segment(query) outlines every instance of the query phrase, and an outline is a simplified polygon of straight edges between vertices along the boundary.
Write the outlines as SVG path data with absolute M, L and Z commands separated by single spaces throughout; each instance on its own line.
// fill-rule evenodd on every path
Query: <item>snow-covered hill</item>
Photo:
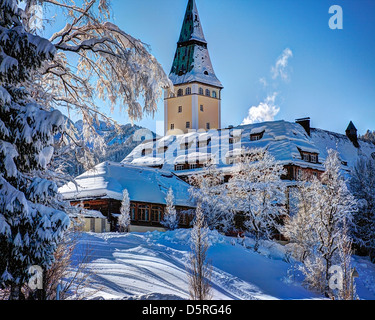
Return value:
M 106 161 L 120 162 L 137 146 L 142 142 L 142 132 L 145 131 L 148 136 L 156 137 L 156 134 L 145 128 L 135 125 L 128 124 L 124 125 L 121 125 L 119 131 L 112 125 L 110 125 L 103 121 L 99 121 L 99 123 L 94 123 L 93 126 L 99 136 L 103 137 L 105 144 L 105 153 L 96 154 L 94 149 L 96 164 Z M 75 177 L 85 171 L 80 163 L 74 163 L 71 167 L 67 169 L 69 174 Z M 83 122 L 80 120 L 72 124 L 77 129 L 77 139 L 80 139 L 79 135 L 82 135 L 83 126 Z
M 76 258 L 88 247 L 90 253 L 89 270 L 93 271 L 90 281 L 90 286 L 87 290 L 94 294 L 89 298 L 120 299 L 147 299 L 151 300 L 188 299 L 188 284 L 185 265 L 188 257 L 189 248 L 190 230 L 180 229 L 175 231 L 146 233 L 130 233 L 126 234 L 112 233 L 99 234 L 85 233 L 82 238 L 76 250 Z M 208 253 L 209 258 L 213 267 L 212 284 L 213 288 L 213 299 L 220 300 L 267 300 L 280 299 L 284 300 L 295 299 L 323 299 L 323 297 L 304 288 L 301 284 L 302 276 L 293 270 L 291 263 L 285 261 L 285 252 L 283 246 L 270 242 L 263 243 L 258 254 L 251 249 L 252 244 L 250 240 L 240 241 L 234 238 L 224 236 L 215 231 L 209 233 L 211 246 Z M 356 280 L 357 292 L 361 299 L 375 299 L 375 266 L 365 258 L 354 257 L 354 264 L 360 276 Z

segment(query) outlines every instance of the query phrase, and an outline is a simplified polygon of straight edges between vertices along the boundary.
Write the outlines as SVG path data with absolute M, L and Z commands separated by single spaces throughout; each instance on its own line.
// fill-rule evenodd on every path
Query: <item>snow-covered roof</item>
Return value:
M 92 169 L 74 179 L 77 185 L 71 182 L 63 186 L 59 190 L 65 200 L 78 200 L 98 198 L 108 198 L 118 200 L 122 200 L 124 188 L 128 190 L 130 201 L 143 202 L 159 204 L 166 204 L 166 197 L 170 186 L 173 190 L 175 199 L 175 205 L 182 206 L 194 207 L 194 205 L 189 199 L 188 193 L 189 185 L 172 173 L 167 171 L 107 161 L 96 166 Z
M 303 127 L 298 123 L 279 120 L 281 121 L 275 121 L 244 125 L 228 129 L 216 130 L 212 130 L 207 133 L 199 133 L 195 132 L 182 135 L 173 136 L 166 152 L 160 153 L 156 150 L 155 157 L 164 159 L 163 169 L 171 171 L 175 170 L 175 164 L 191 159 L 194 163 L 195 156 L 199 155 L 198 159 L 208 158 L 207 154 L 211 154 L 212 158 L 216 159 L 218 168 L 225 168 L 231 165 L 226 158 L 238 155 L 243 149 L 254 148 L 266 148 L 276 159 L 285 165 L 292 164 L 302 167 L 308 167 L 324 171 L 323 163 L 327 156 L 327 149 L 333 149 L 339 152 L 341 159 L 344 164 L 343 168 L 347 170 L 355 165 L 359 157 L 363 155 L 368 157 L 375 153 L 375 145 L 369 142 L 358 140 L 359 148 L 356 148 L 346 135 L 331 132 L 319 129 L 311 129 L 311 136 L 308 135 Z M 131 163 L 134 159 L 142 158 L 141 151 L 142 147 L 138 146 L 123 160 L 123 163 Z M 301 152 L 318 153 L 318 163 L 304 162 Z M 251 136 L 255 133 L 264 133 L 260 140 L 252 141 Z M 211 137 L 208 145 L 202 145 L 198 144 L 199 140 L 204 140 L 207 136 Z M 234 132 L 242 138 L 233 141 L 233 144 L 229 144 L 229 138 L 234 136 Z M 193 142 L 188 144 L 188 149 L 186 149 L 185 141 Z M 180 174 L 177 170 L 175 174 Z
M 193 48 L 192 60 L 189 66 L 186 66 L 191 70 L 182 74 L 172 71 L 169 76 L 169 77 L 173 84 L 176 85 L 195 82 L 198 82 L 211 85 L 217 87 L 222 88 L 223 86 L 217 77 L 214 71 L 210 57 L 207 47 L 195 45 Z

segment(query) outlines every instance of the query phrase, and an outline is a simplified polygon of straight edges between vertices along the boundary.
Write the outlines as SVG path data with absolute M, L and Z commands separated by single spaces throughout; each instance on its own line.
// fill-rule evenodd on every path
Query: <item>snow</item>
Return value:
M 94 168 L 75 178 L 75 183 L 71 182 L 63 186 L 59 190 L 65 200 L 79 200 L 97 198 L 109 198 L 117 200 L 122 200 L 124 188 L 128 190 L 131 201 L 161 204 L 166 204 L 166 198 L 169 187 L 172 187 L 176 200 L 175 205 L 182 206 L 195 207 L 188 198 L 188 193 L 189 185 L 170 172 L 149 168 L 106 161 L 94 167 Z
M 175 164 L 195 163 L 196 163 L 196 161 L 202 162 L 206 162 L 210 160 L 211 158 L 211 154 L 199 152 L 193 152 L 186 155 L 183 155 L 176 157 L 175 162 Z
M 193 69 L 189 72 L 182 75 L 179 75 L 172 73 L 168 76 L 174 85 L 184 84 L 194 82 L 198 82 L 208 84 L 220 88 L 224 87 L 218 79 L 215 74 L 211 61 L 209 54 L 208 49 L 202 46 L 195 45 L 194 48 L 194 54 Z
M 93 295 L 88 299 L 157 299 L 167 300 L 188 299 L 188 283 L 185 265 L 188 258 L 190 235 L 191 229 L 178 229 L 174 231 L 123 234 L 117 233 L 106 233 L 102 234 L 84 233 L 73 257 L 77 258 L 88 245 L 90 249 L 90 259 L 88 265 L 88 270 L 93 272 L 90 281 L 90 287 L 85 290 Z M 212 276 L 213 300 L 256 300 L 323 299 L 325 298 L 304 288 L 301 284 L 302 277 L 293 269 L 294 264 L 285 260 L 285 249 L 282 245 L 268 241 L 261 244 L 258 254 L 253 251 L 253 241 L 247 238 L 243 239 L 232 238 L 222 235 L 216 231 L 210 231 L 208 257 L 213 267 Z M 365 258 L 354 256 L 354 265 L 360 274 L 356 281 L 357 293 L 361 299 L 375 299 L 375 266 Z
M 211 153 L 212 157 L 217 160 L 217 166 L 223 170 L 232 166 L 227 162 L 227 157 L 231 155 L 235 155 L 243 148 L 266 148 L 275 159 L 285 165 L 292 164 L 304 167 L 308 167 L 324 171 L 323 163 L 328 155 L 328 149 L 338 150 L 341 160 L 348 165 L 343 165 L 344 172 L 355 165 L 360 156 L 365 156 L 369 157 L 375 153 L 375 145 L 369 142 L 359 140 L 360 149 L 355 148 L 353 144 L 346 135 L 327 131 L 320 129 L 311 128 L 311 136 L 309 136 L 301 125 L 297 123 L 280 120 L 239 126 L 231 129 L 211 130 L 208 132 L 191 132 L 181 135 L 164 137 L 163 140 L 169 140 L 167 153 L 159 149 L 154 150 L 154 157 L 164 159 L 163 169 L 171 171 L 175 171 L 175 165 L 177 157 L 186 158 L 188 154 L 197 153 Z M 131 163 L 134 159 L 138 159 L 142 157 L 143 143 L 132 151 L 121 163 Z M 319 154 L 318 163 L 311 163 L 302 160 L 300 150 Z M 251 142 L 250 135 L 264 131 L 263 137 L 259 140 Z M 198 141 L 205 140 L 208 135 L 210 138 L 208 146 L 198 146 Z M 229 144 L 229 136 L 242 138 L 233 144 Z M 188 150 L 184 150 L 186 143 L 188 146 Z M 176 170 L 176 174 L 181 173 Z

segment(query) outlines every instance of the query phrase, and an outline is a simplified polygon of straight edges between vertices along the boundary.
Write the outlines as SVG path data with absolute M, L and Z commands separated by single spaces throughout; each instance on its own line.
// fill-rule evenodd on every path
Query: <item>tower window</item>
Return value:
M 182 106 L 178 106 L 178 113 L 182 113 Z
M 212 96 L 213 98 L 217 98 L 217 94 L 216 91 L 212 91 Z
M 179 89 L 177 93 L 177 96 L 183 96 L 183 90 L 181 89 Z
M 210 130 L 210 123 L 206 123 L 206 129 L 209 130 Z
M 210 90 L 208 89 L 206 89 L 205 94 L 207 96 L 211 96 Z
M 202 95 L 204 94 L 204 92 L 202 87 L 200 87 L 199 90 L 199 94 Z
M 187 87 L 185 91 L 186 96 L 187 95 L 190 95 L 191 93 L 191 88 L 189 87 Z
M 200 111 L 203 112 L 204 110 L 204 106 L 202 105 L 200 105 Z
M 190 122 L 186 122 L 186 127 L 187 129 L 190 128 Z
M 174 130 L 175 126 L 174 124 L 171 124 L 171 130 Z

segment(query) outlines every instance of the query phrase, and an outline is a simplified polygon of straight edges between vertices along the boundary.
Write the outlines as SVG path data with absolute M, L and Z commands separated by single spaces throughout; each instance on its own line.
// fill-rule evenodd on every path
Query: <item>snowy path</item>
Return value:
M 136 233 L 126 234 L 109 233 L 105 234 L 84 234 L 77 251 L 83 251 L 87 245 L 90 252 L 89 269 L 95 273 L 91 277 L 90 290 L 95 292 L 94 297 L 102 297 L 108 299 L 188 299 L 188 283 L 185 266 L 188 256 L 188 244 L 190 232 L 186 230 L 178 230 L 174 232 L 159 233 L 159 232 L 140 234 Z M 213 232 L 210 239 L 211 245 L 208 255 L 213 267 L 212 277 L 213 299 L 218 300 L 248 300 L 259 299 L 263 300 L 280 299 L 317 299 L 322 298 L 302 287 L 298 281 L 291 281 L 288 277 L 289 264 L 282 260 L 282 253 L 263 247 L 263 254 L 256 253 L 240 245 L 231 239 Z M 357 268 L 362 275 L 366 274 L 365 281 L 359 282 L 358 288 L 365 292 L 364 299 L 375 299 L 374 283 L 375 271 L 371 262 L 368 266 L 363 260 Z

